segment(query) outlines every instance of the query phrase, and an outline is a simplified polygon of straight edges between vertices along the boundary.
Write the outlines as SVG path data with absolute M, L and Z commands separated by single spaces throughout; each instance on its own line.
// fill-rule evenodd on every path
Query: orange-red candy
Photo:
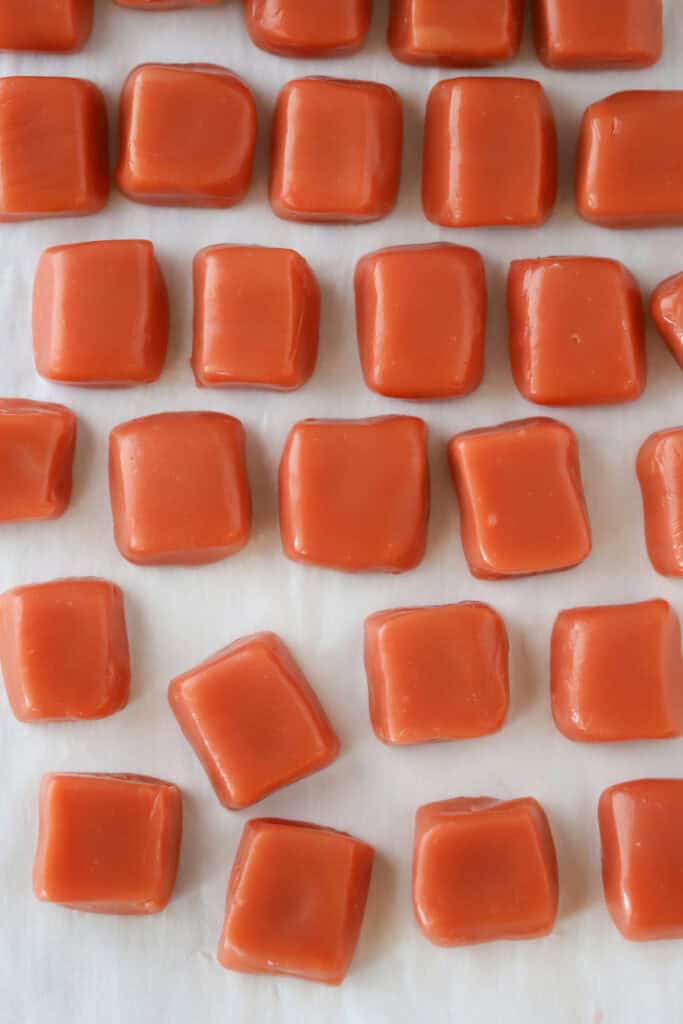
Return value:
M 535 34 L 536 48 L 543 63 L 550 67 L 564 69 L 640 68 L 650 66 L 660 59 L 662 48 L 662 0 L 601 0 L 591 3 L 581 0 L 534 0 Z
M 184 8 L 207 6 L 214 6 L 223 0 L 114 0 L 115 3 L 122 7 L 153 11 L 174 10 Z
M 164 206 L 229 207 L 240 201 L 248 190 L 252 173 L 257 121 L 255 102 L 249 89 L 240 79 L 225 68 L 208 64 L 143 64 L 134 69 L 127 78 L 120 100 L 120 152 L 116 178 L 120 190 L 133 201 Z
M 251 501 L 246 468 L 244 430 L 239 420 L 227 415 L 210 412 L 159 413 L 122 423 L 111 431 L 109 451 L 109 482 L 116 544 L 124 558 L 139 565 L 179 564 L 195 565 L 218 561 L 237 552 L 247 543 L 251 525 Z
M 483 375 L 487 293 L 483 261 L 477 250 L 438 242 L 431 245 L 400 246 L 381 250 L 364 256 L 358 263 L 355 274 L 356 317 L 360 357 L 366 384 L 372 390 L 391 397 L 423 399 L 465 395 L 478 387 Z
M 71 578 L 15 588 L 0 595 L 0 661 L 11 709 L 20 721 L 28 722 L 103 718 L 123 708 L 127 704 L 130 682 L 129 653 L 122 592 L 115 584 L 96 578 Z
M 677 362 L 683 369 L 683 273 L 679 273 L 660 283 L 653 293 L 650 306 L 652 315 L 660 333 Z
M 109 179 L 106 107 L 100 90 L 90 82 L 82 79 L 20 76 L 0 78 L 0 222 L 59 216 L 77 216 L 96 213 L 105 206 L 109 192 Z
M 524 16 L 524 0 L 442 0 L 392 0 L 388 34 L 389 48 L 398 60 L 411 64 L 464 67 L 489 65 L 510 59 L 517 53 L 521 40 Z
M 31 401 L 26 399 L 0 399 L 0 464 L 2 471 L 0 482 L 0 522 L 34 519 L 53 519 L 63 515 L 69 503 L 72 486 L 72 467 L 76 436 L 76 418 L 70 410 L 61 405 Z
M 57 774 L 45 775 L 40 792 L 40 816 L 38 842 L 33 872 L 34 891 L 38 899 L 89 912 L 130 915 L 148 915 L 163 910 L 171 898 L 177 868 L 182 827 L 182 801 L 179 789 L 171 783 L 145 776 L 121 774 Z
M 654 432 L 639 449 L 636 466 L 642 495 L 646 545 L 653 566 L 660 574 L 668 576 L 683 576 L 683 533 L 681 526 L 683 519 L 683 426 Z
M 616 403 L 638 399 L 646 384 L 645 326 L 642 302 L 636 280 L 621 263 L 610 259 L 582 257 L 550 257 L 513 261 L 510 268 L 507 293 L 511 366 L 517 387 L 528 401 L 550 405 L 575 405 Z
M 93 0 L 45 0 L 4 0 L 0 6 L 0 50 L 59 52 L 71 53 L 80 50 L 90 36 L 93 18 Z
M 683 224 L 683 90 L 673 91 L 640 90 L 617 93 L 593 104 L 585 111 L 581 127 L 577 163 L 576 194 L 578 211 L 583 218 L 593 223 L 612 228 L 647 227 Z
M 615 924 L 626 939 L 637 941 L 683 938 L 683 888 L 681 884 L 681 864 L 683 860 L 683 779 L 638 779 L 615 785 L 602 792 L 598 810 L 602 849 L 602 875 L 606 903 Z
M 245 14 L 247 29 L 254 44 L 262 49 L 278 55 L 293 57 L 318 57 L 347 55 L 360 49 L 370 27 L 371 13 L 371 0 L 336 0 L 332 3 L 321 4 L 319 0 L 245 0 Z
M 330 764 L 339 753 L 339 742 L 316 696 L 283 642 L 272 633 L 260 633 L 236 641 L 192 670 L 173 680 L 169 688 L 169 701 L 180 726 L 202 763 L 221 803 L 231 809 L 240 809 L 256 802 L 272 792 Z
M 33 340 L 36 368 L 42 376 L 58 382 L 102 387 L 130 385 L 155 381 L 162 371 L 168 343 L 168 300 L 166 286 L 151 243 L 143 240 L 113 240 L 57 246 L 46 250 L 39 261 L 33 292 Z
M 557 188 L 557 145 L 554 118 L 544 90 L 537 81 L 517 78 L 468 77 L 440 81 L 430 92 L 427 104 L 424 141 L 422 195 L 425 216 L 432 222 L 445 227 L 506 226 L 535 226 L 547 220 L 554 206 Z
M 485 579 L 498 579 L 567 569 L 583 561 L 591 551 L 591 535 L 582 488 L 577 442 L 573 430 L 551 418 L 532 418 L 464 432 L 451 439 L 449 446 L 449 463 L 460 507 L 461 539 L 470 570 L 474 576 Z
M 334 222 L 358 222 L 375 220 L 387 215 L 395 205 L 400 181 L 402 137 L 402 101 L 393 89 L 379 83 L 314 77 L 289 82 L 279 94 L 273 124 L 270 187 L 270 199 L 273 210 L 280 217 L 291 220 Z
M 497 731 L 503 724 L 509 704 L 508 641 L 505 626 L 499 615 L 487 605 L 475 602 L 464 602 L 459 604 L 418 608 L 404 608 L 375 613 L 365 620 L 365 664 L 368 682 L 370 714 L 373 728 L 379 739 L 389 744 L 405 744 L 476 737 Z
M 193 268 L 194 288 L 194 337 L 192 363 L 196 384 L 207 387 L 234 386 L 260 387 L 279 390 L 291 390 L 302 386 L 314 371 L 318 350 L 320 311 L 320 290 L 316 279 L 306 260 L 293 250 L 255 246 L 219 245 L 203 249 L 195 256 Z
M 635 604 L 576 608 L 561 612 L 555 622 L 551 644 L 551 688 L 553 716 L 558 729 L 571 740 L 595 742 L 669 738 L 683 733 L 683 665 L 679 619 L 665 600 L 651 600 Z
M 462 797 L 420 806 L 416 816 L 413 868 L 413 901 L 416 918 L 423 933 L 433 944 L 444 946 L 459 946 L 505 939 L 531 939 L 546 935 L 553 930 L 558 908 L 558 875 L 555 848 L 545 812 L 535 799 L 524 798 L 503 802 L 489 798 L 466 798 Z
M 340 985 L 349 969 L 357 943 L 364 915 L 374 856 L 373 848 L 345 833 L 305 823 L 273 819 L 255 819 L 246 823 L 234 863 L 228 889 L 224 927 L 218 950 L 218 960 L 226 968 L 247 973 L 289 975 L 332 985 Z
M 295 424 L 288 437 L 280 464 L 279 487 L 280 526 L 283 549 L 288 558 L 301 562 L 352 572 L 367 571 L 403 572 L 418 565 L 424 555 L 429 509 L 429 477 L 426 446 L 427 428 L 421 419 L 404 416 L 387 416 L 363 420 L 305 420 Z

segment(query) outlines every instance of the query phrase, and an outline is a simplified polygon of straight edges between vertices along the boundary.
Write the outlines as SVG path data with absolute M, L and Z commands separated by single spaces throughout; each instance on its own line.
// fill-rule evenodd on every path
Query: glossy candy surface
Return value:
M 389 744 L 407 744 L 438 740 L 453 740 L 480 736 L 500 730 L 507 713 L 509 698 L 507 633 L 503 621 L 491 607 L 477 602 L 464 602 L 459 604 L 417 608 L 401 608 L 372 614 L 365 622 L 365 664 L 368 682 L 371 721 L 378 738 Z
M 76 419 L 73 413 L 63 405 L 8 398 L 0 400 L 0 464 L 2 471 L 0 478 L 0 522 L 34 519 L 55 519 L 65 512 L 70 500 L 72 485 L 72 467 L 76 436 Z
M 645 441 L 638 452 L 636 467 L 642 495 L 646 545 L 650 560 L 657 571 L 665 576 L 683 576 L 683 426 L 657 431 Z
M 650 66 L 658 61 L 662 51 L 662 0 L 600 0 L 594 3 L 583 0 L 534 0 L 535 33 L 536 47 L 543 63 L 550 67 L 565 69 L 634 69 Z
M 432 943 L 443 946 L 459 946 L 504 939 L 529 939 L 544 936 L 553 930 L 558 907 L 558 875 L 555 848 L 545 813 L 536 800 L 525 798 L 503 802 L 488 798 L 466 798 L 462 797 L 425 805 L 419 808 L 416 817 L 413 868 L 413 901 L 416 918 L 423 933 Z
M 244 0 L 247 30 L 254 44 L 262 49 L 281 56 L 305 58 L 348 55 L 360 49 L 370 27 L 371 11 L 371 0 L 339 0 L 323 3 L 318 0 Z
M 524 16 L 524 0 L 396 0 L 392 0 L 388 37 L 388 43 L 395 57 L 405 63 L 454 67 L 483 66 L 511 59 L 517 52 L 521 41 Z
M 180 790 L 170 783 L 138 774 L 46 774 L 41 785 L 39 834 L 33 873 L 34 890 L 38 899 L 89 912 L 146 916 L 163 910 L 171 898 L 177 867 L 182 827 L 182 804 Z
M 400 246 L 381 250 L 364 256 L 357 265 L 355 273 L 356 318 L 360 357 L 366 384 L 372 390 L 391 397 L 418 399 L 443 398 L 468 394 L 478 386 L 483 376 L 487 297 L 484 264 L 478 252 L 467 247 L 439 243 L 428 245 Z
M 123 708 L 127 704 L 130 682 L 130 663 L 122 591 L 115 584 L 96 578 L 70 578 L 14 588 L 0 595 L 0 663 L 10 704 L 16 717 L 23 722 L 92 719 L 103 718 Z
M 304 823 L 274 819 L 255 819 L 246 824 L 235 860 L 228 889 L 224 927 L 218 950 L 218 960 L 226 968 L 249 973 L 290 975 L 338 986 L 347 974 L 359 936 L 364 914 L 374 855 L 373 848 L 345 833 Z
M 339 743 L 316 696 L 282 641 L 272 633 L 260 633 L 234 642 L 195 668 L 174 680 L 169 687 L 169 700 L 180 726 L 204 766 L 220 801 L 229 809 L 240 809 L 256 802 L 271 792 L 329 764 L 338 755 Z
M 388 416 L 362 420 L 304 420 L 295 425 L 288 436 L 280 466 L 279 494 L 281 538 L 285 554 L 293 560 L 351 572 L 362 571 L 402 572 L 415 567 L 424 555 L 429 507 L 429 479 L 426 444 L 427 431 L 422 419 L 404 416 Z

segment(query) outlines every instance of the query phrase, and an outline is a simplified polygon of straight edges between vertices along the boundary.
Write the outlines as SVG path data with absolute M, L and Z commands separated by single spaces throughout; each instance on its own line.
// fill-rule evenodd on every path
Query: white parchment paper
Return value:
M 650 380 L 642 400 L 620 407 L 556 411 L 579 435 L 586 493 L 594 534 L 594 552 L 583 566 L 567 573 L 511 582 L 476 582 L 465 565 L 445 457 L 445 441 L 458 430 L 538 413 L 513 387 L 507 356 L 504 284 L 509 259 L 557 254 L 603 255 L 621 259 L 635 272 L 646 296 L 660 279 L 683 268 L 683 229 L 613 233 L 579 221 L 572 195 L 574 149 L 581 113 L 589 103 L 621 88 L 683 88 L 683 2 L 666 0 L 665 59 L 653 69 L 631 73 L 566 73 L 546 71 L 535 58 L 528 30 L 520 57 L 507 67 L 483 73 L 538 77 L 548 90 L 560 130 L 561 188 L 556 214 L 542 230 L 437 230 L 423 218 L 419 198 L 422 117 L 428 90 L 445 72 L 404 67 L 392 59 L 384 43 L 387 3 L 377 0 L 372 35 L 360 55 L 332 61 L 294 61 L 263 54 L 248 41 L 239 0 L 206 10 L 152 14 L 128 11 L 98 0 L 94 34 L 83 53 L 69 57 L 1 54 L 0 74 L 70 74 L 95 80 L 108 98 L 114 156 L 117 97 L 127 71 L 142 61 L 212 61 L 242 74 L 258 98 L 259 138 L 253 186 L 246 201 L 231 211 L 183 211 L 137 206 L 114 191 L 105 212 L 93 217 L 0 226 L 0 393 L 68 403 L 79 417 L 74 496 L 66 516 L 55 522 L 3 526 L 0 530 L 0 588 L 67 575 L 90 574 L 111 578 L 125 589 L 134 674 L 131 704 L 117 716 L 96 723 L 22 725 L 13 720 L 3 693 L 0 704 L 0 1021 L 10 1024 L 213 1024 L 431 1022 L 531 1024 L 634 1024 L 683 1021 L 683 943 L 627 944 L 614 929 L 602 901 L 595 803 L 603 787 L 626 778 L 683 774 L 683 740 L 590 747 L 571 744 L 553 727 L 548 698 L 548 643 L 553 618 L 563 606 L 665 597 L 683 614 L 683 584 L 657 577 L 646 558 L 634 462 L 637 447 L 651 431 L 683 422 L 683 376 L 653 331 L 649 339 Z M 401 576 L 347 576 L 293 564 L 281 554 L 276 513 L 276 469 L 290 424 L 307 415 L 360 417 L 391 412 L 417 413 L 429 423 L 433 506 L 426 559 L 417 570 Z M 347 830 L 376 845 L 378 855 L 363 932 L 351 974 L 340 990 L 295 980 L 247 977 L 225 971 L 215 961 L 228 873 L 244 821 L 254 815 L 294 816 Z M 255 537 L 240 555 L 202 569 L 136 568 L 119 557 L 112 538 L 106 474 L 107 432 L 120 421 L 159 410 L 226 410 L 245 422 L 255 511 Z M 417 805 L 450 795 L 535 796 L 549 812 L 560 861 L 561 909 L 556 931 L 545 940 L 451 950 L 435 949 L 422 938 L 412 917 L 410 887 L 413 817 Z M 222 809 L 166 705 L 167 681 L 235 638 L 258 629 L 274 629 L 288 642 L 319 694 L 343 742 L 343 753 L 335 765 L 237 814 Z M 123 771 L 157 774 L 181 785 L 185 796 L 185 829 L 176 895 L 166 912 L 146 920 L 87 915 L 36 902 L 30 889 L 39 779 L 50 770 Z M 475 246 L 485 257 L 491 298 L 484 386 L 467 399 L 423 404 L 382 399 L 363 387 L 356 349 L 351 273 L 360 255 L 388 244 L 429 242 L 440 238 Z M 488 601 L 504 615 L 511 637 L 512 712 L 501 734 L 473 741 L 400 749 L 381 746 L 370 729 L 362 657 L 362 619 L 378 609 L 464 600 Z M 154 241 L 171 291 L 172 335 L 167 368 L 157 385 L 120 392 L 62 388 L 37 377 L 31 357 L 30 296 L 36 261 L 48 244 L 143 236 Z M 401 200 L 390 218 L 362 227 L 299 226 L 275 218 L 266 193 L 270 116 L 279 87 L 294 77 L 320 74 L 385 81 L 404 99 L 406 135 Z M 190 369 L 192 256 L 203 245 L 225 242 L 288 245 L 300 251 L 314 267 L 323 290 L 321 351 L 317 373 L 303 391 L 291 395 L 195 389 Z

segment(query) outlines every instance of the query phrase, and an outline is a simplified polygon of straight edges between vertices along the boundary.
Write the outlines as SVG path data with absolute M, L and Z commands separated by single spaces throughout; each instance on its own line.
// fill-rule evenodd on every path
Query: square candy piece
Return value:
M 645 534 L 648 553 L 653 566 L 662 575 L 676 577 L 683 576 L 683 535 L 681 529 L 683 518 L 683 426 L 655 432 L 642 444 L 637 457 L 637 473 L 642 494 Z
M 547 405 L 580 405 L 617 403 L 637 399 L 641 394 L 646 384 L 645 323 L 641 296 L 634 278 L 621 263 L 610 259 L 578 257 L 553 257 L 513 261 L 510 268 L 507 293 L 511 363 L 516 386 L 529 401 Z
M 170 900 L 176 876 L 182 825 L 182 804 L 180 791 L 175 785 L 145 776 L 118 774 L 51 774 L 44 777 L 41 788 L 39 834 L 33 874 L 34 894 L 41 900 L 88 912 L 133 915 L 146 915 L 162 911 Z
M 245 438 L 241 422 L 230 416 L 212 412 L 158 413 L 121 424 L 110 433 L 109 476 L 115 540 L 122 555 L 135 564 L 172 564 L 195 565 L 218 561 L 240 550 L 247 543 L 251 524 L 251 501 L 245 461 Z
M 374 856 L 373 848 L 347 834 L 309 824 L 273 819 L 255 819 L 246 824 L 235 860 L 228 889 L 224 927 L 218 950 L 218 960 L 226 968 L 247 973 L 294 976 L 338 986 L 347 974 L 358 940 L 365 909 Z
M 292 390 L 303 385 L 313 373 L 317 359 L 320 315 L 320 290 L 316 279 L 305 259 L 293 250 L 255 246 L 220 245 L 203 249 L 195 256 L 193 269 L 194 287 L 194 336 L 192 364 L 197 385 L 206 387 L 235 386 L 260 387 L 279 390 Z
M 312 77 L 289 82 L 279 94 L 273 125 L 270 188 L 271 205 L 278 216 L 290 220 L 340 222 L 372 221 L 387 215 L 395 205 L 400 181 L 402 138 L 402 111 L 400 97 L 388 86 L 376 83 Z
M 599 802 L 599 822 L 602 845 L 602 870 L 605 899 L 614 922 L 625 938 L 636 941 L 683 938 L 683 887 L 680 882 L 683 859 L 683 779 L 643 779 L 614 785 L 603 792 Z
M 663 281 L 655 290 L 651 299 L 651 312 L 660 333 L 677 362 L 683 370 L 683 273 L 679 273 Z
M 460 506 L 462 543 L 471 572 L 476 577 L 488 579 L 522 576 L 570 568 L 584 560 L 591 551 L 591 536 L 581 481 L 577 441 L 572 429 L 548 417 L 505 423 L 495 427 L 476 429 L 455 436 L 449 443 L 449 462 Z
M 35 519 L 53 519 L 63 515 L 69 503 L 72 486 L 72 467 L 76 436 L 76 419 L 72 412 L 64 406 L 21 399 L 0 399 L 0 522 Z
M 662 47 L 662 0 L 601 0 L 589 3 L 584 0 L 534 0 L 535 30 L 536 49 L 543 63 L 550 67 L 566 69 L 607 68 L 640 68 L 650 66 L 660 59 Z
M 554 927 L 558 903 L 558 875 L 555 848 L 545 813 L 535 799 L 524 798 L 503 802 L 488 798 L 456 798 L 422 806 L 416 816 L 413 868 L 413 899 L 415 914 L 421 930 L 432 943 L 443 946 L 467 945 L 503 939 L 530 939 L 547 935 Z
M 321 4 L 319 0 L 272 0 L 245 0 L 245 13 L 247 29 L 254 44 L 264 50 L 283 56 L 308 58 L 347 55 L 360 49 L 369 29 L 371 17 L 371 0 L 336 0 L 332 3 Z
M 108 387 L 147 383 L 157 379 L 163 367 L 168 343 L 168 300 L 166 287 L 151 242 L 139 240 L 118 240 L 56 246 L 45 251 L 39 262 L 33 293 L 33 343 L 36 368 L 43 377 L 63 383 Z
M 105 206 L 109 192 L 107 117 L 103 96 L 97 87 L 88 81 L 72 78 L 28 77 L 0 78 L 0 222 L 59 216 L 76 216 L 96 213 Z
M 683 734 L 683 664 L 679 621 L 671 606 L 663 599 L 625 605 L 575 608 L 561 612 L 555 623 L 551 644 L 551 687 L 553 715 L 558 729 L 571 740 L 595 742 L 669 738 Z
M 521 40 L 524 15 L 524 0 L 442 0 L 392 0 L 388 37 L 389 47 L 398 60 L 411 64 L 464 67 L 489 65 L 510 59 L 517 53 Z
M 443 243 L 389 248 L 367 255 L 358 262 L 355 275 L 357 330 L 361 362 L 366 383 L 374 391 L 392 397 L 424 399 L 466 395 L 478 386 L 483 375 L 487 296 L 484 266 L 480 254 L 473 249 Z
M 288 436 L 280 466 L 279 493 L 281 538 L 285 554 L 296 561 L 348 571 L 373 571 L 400 572 L 416 567 L 424 556 L 429 508 L 429 480 L 425 423 L 416 417 L 388 416 L 364 420 L 305 420 L 296 424 Z
M 578 211 L 583 218 L 593 223 L 612 228 L 648 227 L 683 224 L 683 91 L 642 91 L 618 92 L 592 105 L 584 113 L 580 134 L 577 164 L 576 195 Z
M 90 35 L 93 18 L 93 0 L 45 0 L 2 0 L 0 7 L 0 50 L 59 52 L 74 52 L 81 49 Z
M 405 744 L 476 737 L 497 731 L 503 724 L 509 704 L 508 643 L 504 622 L 492 608 L 475 601 L 437 607 L 409 608 L 380 612 L 370 616 L 365 623 L 365 664 L 368 682 L 371 721 L 377 737 L 388 744 Z
M 422 196 L 425 215 L 432 222 L 445 227 L 506 226 L 536 226 L 548 220 L 554 206 L 557 188 L 557 146 L 554 119 L 544 90 L 537 81 L 524 79 L 467 77 L 441 81 L 431 91 L 427 104 L 424 141 Z
M 339 743 L 316 696 L 284 644 L 273 633 L 260 633 L 237 641 L 171 683 L 169 690 L 169 701 L 180 726 L 201 761 L 222 804 L 231 809 L 240 809 L 256 802 L 271 792 L 330 764 L 338 755 Z
M 164 206 L 229 207 L 240 201 L 247 192 L 251 180 L 256 134 L 256 106 L 251 92 L 238 77 L 222 67 L 208 64 L 144 64 L 134 69 L 127 78 L 120 100 L 120 153 L 116 176 L 119 189 L 133 201 Z
M 0 595 L 0 662 L 11 707 L 16 717 L 23 722 L 104 718 L 123 708 L 128 700 L 130 677 L 129 653 L 122 592 L 115 584 L 100 579 L 83 578 L 58 580 L 15 588 Z

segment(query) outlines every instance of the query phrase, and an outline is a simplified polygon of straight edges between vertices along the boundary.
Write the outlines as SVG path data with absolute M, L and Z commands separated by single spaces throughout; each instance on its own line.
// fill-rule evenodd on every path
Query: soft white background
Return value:
M 682 422 L 683 376 L 652 330 L 649 339 L 650 379 L 644 397 L 631 406 L 557 411 L 578 433 L 595 550 L 585 565 L 566 574 L 509 582 L 475 582 L 465 566 L 445 457 L 446 439 L 459 430 L 537 413 L 513 387 L 506 351 L 504 280 L 510 258 L 585 253 L 620 258 L 635 272 L 646 296 L 660 279 L 683 268 L 682 229 L 614 233 L 579 222 L 572 199 L 574 149 L 581 112 L 591 102 L 621 88 L 683 87 L 683 4 L 667 2 L 664 60 L 654 69 L 630 73 L 547 72 L 534 57 L 528 26 L 520 58 L 491 74 L 540 77 L 548 91 L 559 127 L 561 179 L 557 213 L 542 230 L 438 231 L 423 218 L 419 198 L 422 115 L 429 88 L 448 72 L 402 67 L 385 48 L 386 0 L 377 0 L 372 35 L 359 56 L 331 61 L 294 61 L 263 54 L 249 43 L 238 0 L 213 9 L 153 14 L 128 11 L 98 0 L 94 34 L 83 53 L 70 57 L 0 54 L 0 74 L 62 74 L 89 77 L 104 89 L 109 107 L 114 157 L 117 100 L 126 73 L 141 61 L 213 61 L 238 71 L 257 94 L 260 134 L 253 185 L 246 201 L 230 212 L 183 211 L 134 205 L 115 192 L 99 216 L 0 227 L 0 393 L 68 403 L 79 416 L 74 496 L 67 514 L 56 522 L 2 526 L 0 533 L 0 588 L 67 575 L 90 574 L 111 578 L 125 589 L 134 672 L 131 704 L 117 716 L 96 723 L 21 725 L 12 718 L 3 694 L 0 707 L 0 1018 L 6 1024 L 155 1024 L 159 1022 L 346 1022 L 415 1021 L 526 1024 L 634 1024 L 683 1020 L 682 943 L 627 944 L 614 929 L 602 902 L 595 803 L 604 786 L 632 777 L 681 774 L 683 740 L 590 747 L 567 742 L 553 727 L 548 701 L 548 641 L 554 615 L 565 606 L 663 596 L 683 613 L 683 585 L 656 576 L 645 555 L 634 461 L 639 444 L 653 430 Z M 367 416 L 392 412 L 418 413 L 430 426 L 433 507 L 426 560 L 417 570 L 398 577 L 348 576 L 291 564 L 281 554 L 276 515 L 276 468 L 287 429 L 301 416 Z M 239 976 L 221 969 L 214 959 L 230 865 L 244 821 L 255 813 L 307 819 L 350 831 L 377 846 L 377 859 L 363 932 L 351 973 L 340 990 L 295 980 Z M 112 539 L 106 475 L 107 431 L 121 420 L 159 410 L 211 409 L 233 413 L 245 422 L 255 513 L 254 539 L 238 557 L 201 569 L 136 568 L 119 557 Z M 550 816 L 560 861 L 561 905 L 556 931 L 545 940 L 450 950 L 435 949 L 420 936 L 410 908 L 410 864 L 414 810 L 424 802 L 460 794 L 511 797 L 534 794 Z M 167 681 L 236 637 L 265 627 L 287 640 L 322 699 L 343 741 L 343 754 L 333 766 L 239 814 L 222 809 L 166 705 Z M 46 770 L 121 771 L 157 774 L 181 785 L 185 798 L 185 828 L 176 894 L 166 912 L 146 919 L 87 915 L 36 902 L 30 889 L 39 779 Z M 467 399 L 425 405 L 382 399 L 365 389 L 357 363 L 351 277 L 357 257 L 380 246 L 440 239 L 477 246 L 487 263 L 491 297 L 484 386 Z M 509 720 L 501 734 L 479 740 L 406 749 L 387 749 L 374 738 L 368 720 L 361 646 L 363 618 L 380 608 L 464 600 L 487 600 L 505 616 L 511 638 L 512 702 Z M 42 249 L 50 244 L 132 236 L 153 239 L 171 290 L 172 334 L 167 368 L 158 384 L 122 392 L 59 388 L 35 375 L 31 358 L 30 301 L 33 272 Z M 277 91 L 288 79 L 315 73 L 380 80 L 394 86 L 404 99 L 406 132 L 402 187 L 397 208 L 388 219 L 361 228 L 287 224 L 270 213 L 266 191 L 270 117 Z M 188 365 L 191 341 L 191 260 L 197 248 L 220 241 L 293 246 L 309 259 L 323 286 L 320 364 L 311 382 L 298 394 L 197 390 Z

